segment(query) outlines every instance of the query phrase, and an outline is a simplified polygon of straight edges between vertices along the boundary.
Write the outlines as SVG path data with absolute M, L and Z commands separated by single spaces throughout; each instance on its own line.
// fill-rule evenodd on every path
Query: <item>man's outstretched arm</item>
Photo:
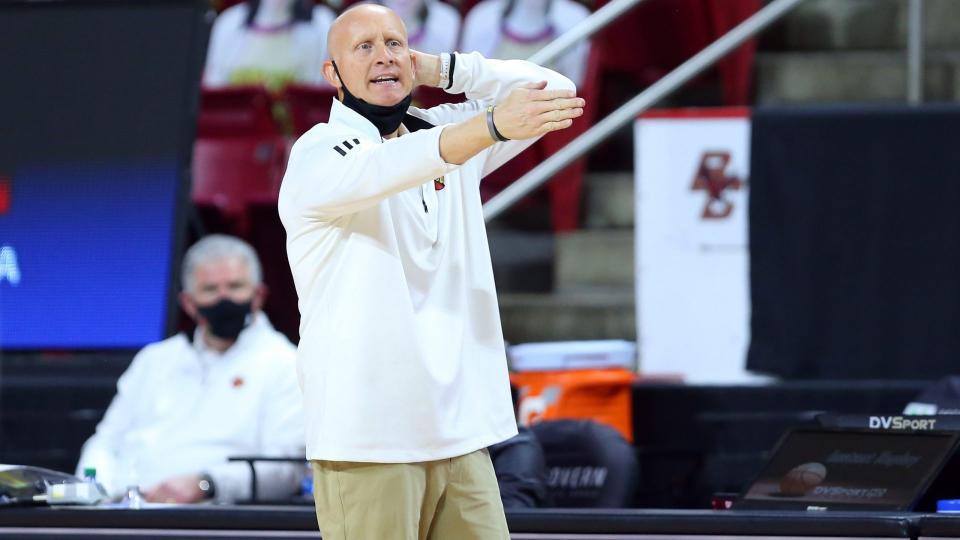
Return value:
M 573 119 L 583 115 L 584 100 L 576 96 L 575 90 L 546 90 L 546 80 L 525 85 L 512 91 L 504 102 L 496 106 L 493 111 L 493 124 L 500 134 L 510 140 L 523 140 L 537 138 L 549 132 L 571 127 Z M 465 121 L 447 127 L 440 136 L 440 154 L 448 163 L 461 164 L 497 142 L 490 132 L 486 111 Z
M 478 53 L 458 54 L 447 92 L 456 93 L 465 92 L 470 102 L 463 104 L 445 104 L 422 112 L 431 123 L 439 124 L 463 121 L 480 114 L 483 120 L 475 122 L 475 127 L 486 129 L 485 111 L 488 106 L 494 105 L 495 124 L 500 134 L 512 140 L 497 144 L 491 151 L 484 169 L 484 175 L 495 169 L 522 151 L 546 133 L 569 127 L 573 119 L 583 114 L 584 100 L 575 96 L 575 84 L 561 74 L 527 61 L 486 59 Z M 416 59 L 416 84 L 437 87 L 440 83 L 440 57 L 411 50 Z M 530 102 L 527 110 L 509 109 L 521 101 L 516 94 L 522 90 L 541 90 L 526 96 Z M 524 131 L 512 131 L 511 124 L 519 119 Z M 458 138 L 462 133 L 453 132 Z
M 468 119 L 451 125 L 441 126 L 380 142 L 368 140 L 347 141 L 351 146 L 349 150 L 335 150 L 345 135 L 326 126 L 324 134 L 307 141 L 302 139 L 293 148 L 281 191 L 280 204 L 281 214 L 296 213 L 322 219 L 329 219 L 363 210 L 394 194 L 416 187 L 432 179 L 443 175 L 495 143 L 487 127 L 485 113 L 479 113 Z M 573 90 L 543 90 L 534 85 L 513 91 L 495 111 L 496 127 L 501 134 L 512 139 L 526 139 L 570 125 L 571 119 L 583 113 L 577 105 L 583 101 L 573 96 Z

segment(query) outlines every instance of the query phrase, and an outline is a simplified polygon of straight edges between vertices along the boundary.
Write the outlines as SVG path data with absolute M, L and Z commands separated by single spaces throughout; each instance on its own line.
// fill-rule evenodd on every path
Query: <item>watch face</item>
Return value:
M 204 474 L 200 479 L 197 484 L 199 489 L 202 493 L 206 499 L 212 499 L 215 495 L 215 487 L 212 479 L 208 474 Z

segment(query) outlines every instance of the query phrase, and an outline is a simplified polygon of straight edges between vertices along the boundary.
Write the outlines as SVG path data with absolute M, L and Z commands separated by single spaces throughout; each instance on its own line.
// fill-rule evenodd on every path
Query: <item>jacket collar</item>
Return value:
M 338 99 L 334 98 L 328 122 L 330 124 L 341 124 L 359 130 L 374 140 L 382 140 L 381 136 L 375 125 L 355 111 L 344 105 Z M 408 112 L 406 113 L 402 124 L 411 132 L 434 127 L 434 125 Z M 412 106 L 410 110 L 416 110 Z
M 333 98 L 333 102 L 329 118 L 329 124 L 342 124 L 361 131 L 373 140 L 380 140 L 381 136 L 375 125 L 355 111 L 344 105 L 337 98 Z

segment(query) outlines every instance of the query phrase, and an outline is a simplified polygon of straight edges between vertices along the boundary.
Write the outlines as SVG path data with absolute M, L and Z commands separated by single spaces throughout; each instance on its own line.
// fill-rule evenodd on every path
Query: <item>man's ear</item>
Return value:
M 193 321 L 198 322 L 198 314 L 196 305 L 187 293 L 181 291 L 178 296 L 178 300 L 180 305 L 183 310 Z
M 252 301 L 252 311 L 256 312 L 262 309 L 266 302 L 268 296 L 269 290 L 265 284 L 261 284 L 256 286 L 254 294 Z
M 322 72 L 325 79 L 330 85 L 339 90 L 341 89 L 342 85 L 341 81 L 337 75 L 331 60 L 325 60 L 322 67 Z

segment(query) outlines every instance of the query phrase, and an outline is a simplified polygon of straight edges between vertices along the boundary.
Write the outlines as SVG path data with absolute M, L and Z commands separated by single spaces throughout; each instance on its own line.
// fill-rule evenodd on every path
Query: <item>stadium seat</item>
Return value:
M 421 86 L 416 88 L 414 95 L 413 105 L 420 108 L 426 109 L 446 103 L 459 103 L 465 100 L 464 94 L 451 94 L 440 88 Z
M 558 420 L 535 423 L 531 427 L 544 449 L 547 466 L 549 495 L 553 506 L 562 507 L 616 508 L 632 506 L 637 488 L 638 462 L 633 448 L 615 429 L 590 420 Z
M 600 59 L 602 72 L 614 71 L 629 74 L 639 86 L 649 86 L 761 8 L 761 0 L 653 0 L 633 9 L 601 32 L 594 41 L 605 51 Z M 722 85 L 723 103 L 727 105 L 744 105 L 749 102 L 752 67 L 756 40 L 749 40 L 717 65 Z M 610 0 L 598 0 L 597 8 L 604 7 Z M 705 80 L 702 76 L 694 82 Z
M 197 133 L 198 138 L 213 138 L 251 136 L 269 137 L 279 135 L 280 129 L 273 116 L 273 101 L 266 89 L 261 86 L 236 86 L 213 89 L 202 88 Z
M 328 120 L 332 102 L 336 97 L 336 90 L 328 86 L 305 85 L 301 84 L 289 84 L 284 91 L 283 98 L 287 105 L 291 119 L 294 136 L 300 136 L 317 124 Z
M 235 223 L 235 234 L 244 235 L 249 228 L 248 209 L 251 204 L 276 204 L 286 158 L 286 140 L 282 137 L 259 137 L 209 138 L 198 139 L 194 145 L 192 199 L 195 205 L 213 207 L 220 211 L 224 217 Z
M 262 86 L 238 86 L 223 88 L 202 90 L 197 139 L 194 145 L 191 199 L 196 206 L 215 209 L 230 226 L 229 232 L 243 236 L 249 228 L 248 208 L 252 204 L 275 204 L 287 154 L 287 143 L 274 116 L 274 99 Z

